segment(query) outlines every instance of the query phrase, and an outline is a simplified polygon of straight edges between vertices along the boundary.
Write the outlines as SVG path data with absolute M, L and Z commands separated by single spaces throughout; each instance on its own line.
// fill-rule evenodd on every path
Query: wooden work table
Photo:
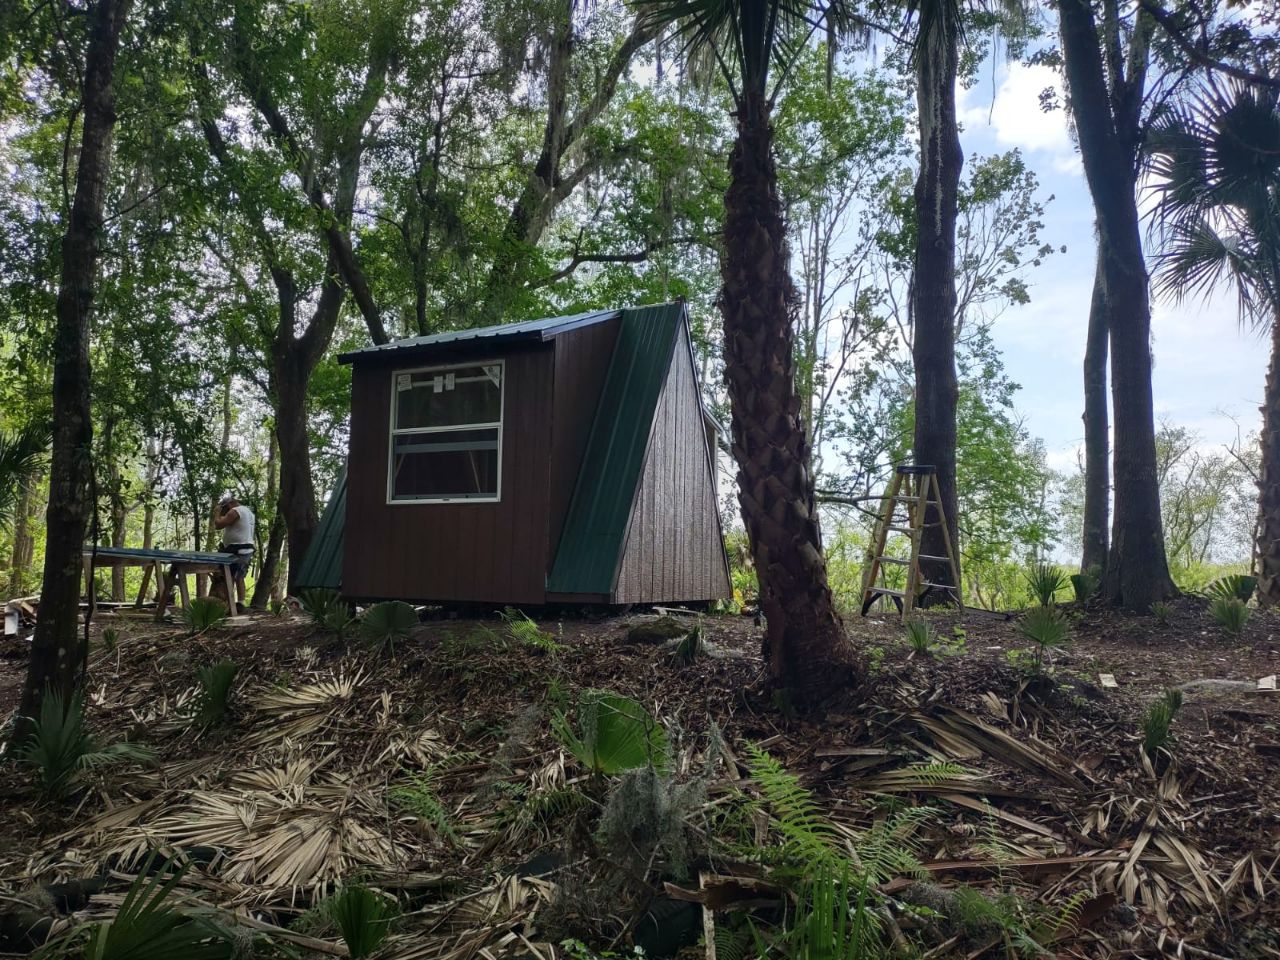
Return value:
M 142 609 L 146 592 L 153 570 L 157 579 L 158 595 L 155 616 L 158 621 L 165 615 L 168 598 L 168 585 L 176 580 L 184 610 L 191 602 L 186 577 L 196 574 L 223 575 L 227 589 L 227 603 L 229 614 L 233 616 L 237 614 L 235 583 L 231 568 L 240 561 L 232 554 L 99 546 L 86 546 L 83 551 L 87 600 L 91 614 L 96 610 L 93 576 L 94 570 L 105 567 L 140 566 L 144 568 L 144 577 L 134 606 Z

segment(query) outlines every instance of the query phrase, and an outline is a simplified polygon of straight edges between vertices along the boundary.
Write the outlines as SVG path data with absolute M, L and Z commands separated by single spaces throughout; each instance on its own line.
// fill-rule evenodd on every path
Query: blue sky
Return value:
M 1030 275 L 1032 303 L 1003 313 L 992 333 L 1004 356 L 1008 374 L 1023 387 L 1014 401 L 1030 432 L 1046 441 L 1051 467 L 1072 469 L 1083 437 L 1081 371 L 1094 266 L 1093 213 L 1087 186 L 1063 112 L 1043 113 L 1038 102 L 1041 90 L 1058 82 L 1053 70 L 1010 62 L 960 94 L 961 140 L 966 157 L 1019 148 L 1040 179 L 1042 195 L 1056 197 L 1045 209 L 1043 242 L 1068 247 Z M 1207 448 L 1234 441 L 1238 424 L 1245 433 L 1258 430 L 1269 340 L 1240 330 L 1233 297 L 1227 292 L 1208 303 L 1193 301 L 1176 304 L 1153 300 L 1154 399 L 1157 417 L 1196 431 Z

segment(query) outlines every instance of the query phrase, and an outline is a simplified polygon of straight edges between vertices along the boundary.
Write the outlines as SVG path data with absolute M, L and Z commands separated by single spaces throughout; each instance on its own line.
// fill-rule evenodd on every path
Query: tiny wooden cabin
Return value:
M 298 577 L 300 585 L 338 587 L 348 598 L 508 604 L 693 602 L 729 597 L 731 590 L 717 507 L 714 423 L 703 409 L 686 313 L 682 303 L 595 312 L 401 340 L 342 355 L 354 367 L 350 443 L 346 480 L 335 492 Z

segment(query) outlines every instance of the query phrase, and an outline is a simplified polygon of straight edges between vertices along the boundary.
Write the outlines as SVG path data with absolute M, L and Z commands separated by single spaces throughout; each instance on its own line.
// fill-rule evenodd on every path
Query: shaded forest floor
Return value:
M 99 740 L 135 739 L 156 751 L 157 763 L 104 765 L 66 804 L 38 803 L 28 774 L 6 765 L 0 778 L 0 898 L 22 897 L 51 918 L 53 931 L 111 915 L 149 849 L 177 850 L 196 863 L 180 886 L 189 903 L 216 906 L 259 942 L 256 955 L 348 955 L 339 936 L 313 906 L 338 885 L 358 881 L 397 897 L 402 911 L 384 955 L 398 957 L 552 957 L 566 937 L 620 953 L 641 942 L 648 956 L 702 956 L 703 908 L 679 899 L 705 884 L 724 959 L 750 914 L 766 923 L 779 898 L 752 851 L 769 847 L 772 825 L 758 807 L 749 744 L 760 746 L 800 779 L 837 830 L 855 845 L 902 809 L 920 810 L 911 843 L 924 871 L 886 879 L 885 937 L 928 957 L 1031 956 L 1018 938 L 1029 933 L 1054 957 L 1280 957 L 1280 769 L 1280 693 L 1255 690 L 1258 678 L 1280 671 L 1280 618 L 1255 613 L 1239 640 L 1225 636 L 1194 598 L 1176 602 L 1167 625 L 1099 610 L 1073 611 L 1072 641 L 1054 655 L 1050 676 L 1031 674 L 1013 621 L 977 611 L 930 615 L 941 642 L 931 655 L 912 653 L 896 620 L 852 620 L 849 631 L 875 664 L 871 693 L 805 717 L 762 693 L 758 629 L 745 617 L 700 617 L 709 653 L 686 665 L 665 644 L 628 642 L 627 627 L 650 617 L 540 622 L 562 647 L 550 653 L 521 643 L 498 620 L 426 622 L 388 655 L 359 640 L 324 635 L 303 617 L 246 617 L 190 640 L 175 625 L 104 615 L 93 626 L 89 717 Z M 610 785 L 593 782 L 551 733 L 551 705 L 600 687 L 635 697 L 666 725 L 676 756 L 676 781 L 696 784 L 696 803 L 682 813 L 687 864 L 635 831 L 628 849 L 611 848 L 596 827 Z M 190 720 L 197 669 L 228 657 L 239 665 L 230 721 L 202 731 Z M 1169 687 L 1188 684 L 1168 755 L 1142 762 L 1142 714 Z M 5 641 L 0 650 L 0 717 L 15 708 L 27 641 Z M 108 881 L 88 902 L 29 893 L 41 885 L 96 875 Z M 979 891 L 1000 908 L 985 917 L 955 891 Z M 119 631 L 114 651 L 103 649 L 104 627 Z M 1119 687 L 1103 689 L 1101 673 L 1114 675 Z

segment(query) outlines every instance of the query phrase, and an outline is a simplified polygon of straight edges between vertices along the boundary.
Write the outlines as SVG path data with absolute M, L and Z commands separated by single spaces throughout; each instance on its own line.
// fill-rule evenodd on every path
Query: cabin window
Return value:
M 500 480 L 504 367 L 501 361 L 393 372 L 388 502 L 493 501 L 500 499 Z

